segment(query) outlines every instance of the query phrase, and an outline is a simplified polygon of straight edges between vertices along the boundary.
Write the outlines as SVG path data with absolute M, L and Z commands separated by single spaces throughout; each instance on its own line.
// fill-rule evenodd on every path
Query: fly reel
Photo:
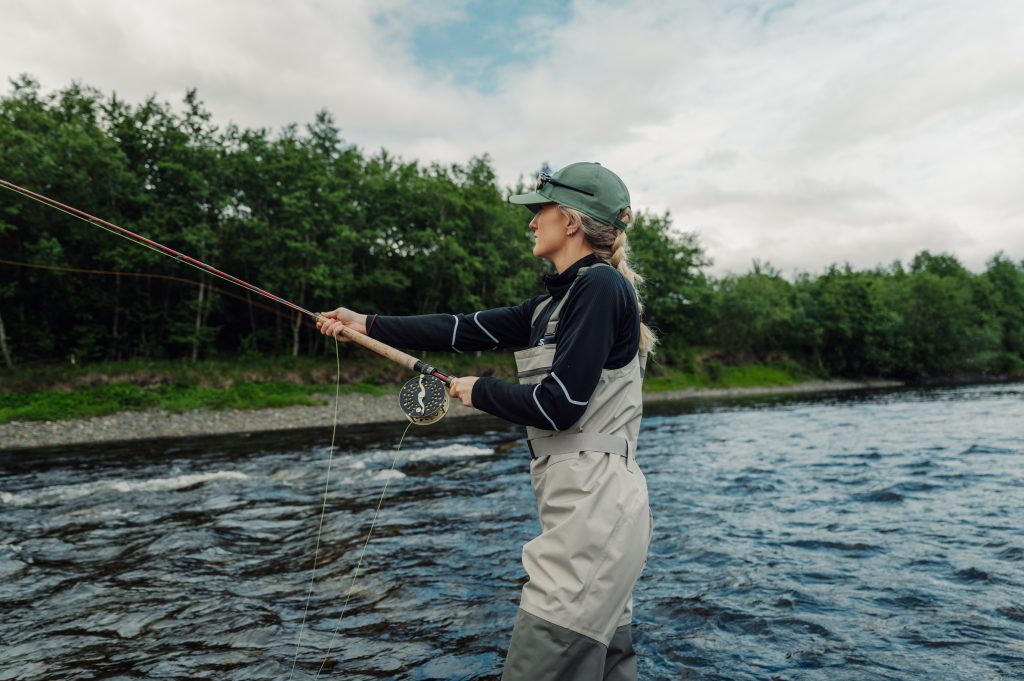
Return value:
M 421 375 L 406 382 L 401 389 L 399 396 L 400 407 L 412 423 L 418 425 L 429 425 L 437 422 L 442 419 L 449 409 L 449 395 L 443 381 L 434 376 Z

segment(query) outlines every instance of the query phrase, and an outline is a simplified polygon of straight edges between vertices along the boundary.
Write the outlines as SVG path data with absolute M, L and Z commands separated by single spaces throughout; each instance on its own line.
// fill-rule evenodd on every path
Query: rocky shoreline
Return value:
M 335 405 L 332 397 L 329 406 L 307 406 L 254 410 L 197 411 L 174 414 L 161 411 L 125 412 L 87 419 L 50 422 L 12 422 L 0 425 L 0 451 L 152 439 L 283 431 L 330 427 L 334 418 Z M 645 403 L 678 400 L 705 399 L 746 396 L 839 391 L 899 387 L 901 383 L 893 381 L 811 381 L 788 386 L 717 389 L 696 389 L 644 394 Z M 375 396 L 348 394 L 341 395 L 338 410 L 338 425 L 404 422 L 396 396 Z M 454 402 L 446 418 L 472 416 L 481 413 Z

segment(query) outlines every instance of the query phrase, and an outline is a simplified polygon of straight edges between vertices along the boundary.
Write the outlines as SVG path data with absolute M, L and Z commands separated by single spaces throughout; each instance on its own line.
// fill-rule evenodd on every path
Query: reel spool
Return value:
M 399 401 L 402 410 L 414 425 L 429 425 L 437 422 L 442 419 L 449 409 L 449 396 L 444 382 L 434 376 L 421 375 L 406 382 L 400 390 Z

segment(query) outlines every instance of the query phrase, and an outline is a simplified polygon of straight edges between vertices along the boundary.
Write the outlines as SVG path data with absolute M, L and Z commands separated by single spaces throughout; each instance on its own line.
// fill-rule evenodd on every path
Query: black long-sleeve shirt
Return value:
M 554 341 L 557 345 L 551 372 L 539 385 L 522 385 L 491 377 L 481 377 L 473 387 L 472 402 L 477 408 L 514 423 L 552 430 L 566 429 L 582 416 L 604 368 L 613 369 L 627 365 L 639 350 L 640 322 L 634 289 L 613 267 L 591 267 L 576 285 L 562 309 Z M 580 268 L 602 262 L 597 256 L 591 255 L 583 258 L 559 274 L 544 276 L 547 293 L 533 297 L 518 305 L 456 315 L 436 314 L 409 316 L 372 316 L 368 322 L 368 335 L 387 344 L 427 351 L 465 351 L 533 347 L 541 340 L 551 313 L 572 285 Z M 549 296 L 553 299 L 532 328 L 530 321 L 536 306 Z

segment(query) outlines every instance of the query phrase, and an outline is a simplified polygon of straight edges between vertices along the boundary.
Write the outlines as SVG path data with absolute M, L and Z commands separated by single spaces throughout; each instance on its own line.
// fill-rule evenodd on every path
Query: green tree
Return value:
M 901 333 L 908 343 L 909 351 L 903 367 L 903 373 L 912 376 L 943 376 L 962 370 L 977 369 L 976 359 L 993 350 L 998 341 L 998 333 L 993 323 L 976 301 L 979 293 L 972 276 L 954 256 L 946 254 L 935 256 L 925 251 L 914 257 L 909 275 L 895 282 L 891 305 L 902 315 Z
M 711 264 L 695 232 L 677 232 L 672 229 L 672 220 L 668 213 L 659 216 L 639 213 L 627 233 L 631 251 L 631 258 L 645 281 L 642 291 L 645 305 L 645 321 L 659 333 L 661 342 L 670 361 L 678 359 L 688 346 L 701 345 L 710 341 L 715 315 L 713 306 L 714 294 L 704 269 Z
M 991 292 L 987 308 L 999 331 L 1001 338 L 1001 350 L 994 359 L 993 370 L 1002 373 L 1013 373 L 1020 372 L 1024 363 L 1024 261 L 1018 266 L 1001 252 L 988 261 L 986 272 L 981 277 Z
M 809 294 L 801 298 L 807 319 L 815 330 L 810 335 L 813 340 L 808 345 L 819 367 L 832 374 L 848 376 L 888 375 L 897 368 L 898 358 L 896 345 L 900 330 L 900 319 L 897 313 L 887 306 L 878 286 L 881 277 L 878 273 L 856 272 L 848 265 L 843 269 L 833 266 L 823 275 L 812 281 L 806 280 L 799 286 Z
M 176 108 L 152 97 L 136 105 L 77 83 L 47 94 L 32 77 L 21 76 L 0 100 L 0 164 L 4 177 L 199 258 L 311 310 L 338 305 L 380 313 L 460 312 L 515 303 L 539 291 L 538 276 L 547 266 L 532 256 L 526 211 L 504 200 L 514 188 L 499 188 L 490 157 L 482 154 L 463 164 L 426 164 L 398 159 L 383 150 L 369 157 L 344 141 L 330 113 L 321 110 L 307 126 L 291 125 L 277 132 L 217 126 L 193 89 Z M 698 346 L 717 345 L 735 358 L 804 357 L 826 373 L 848 375 L 943 376 L 958 372 L 1010 374 L 1024 369 L 1024 265 L 997 253 L 982 275 L 971 274 L 953 255 L 921 252 L 908 265 L 865 271 L 833 267 L 820 276 L 798 275 L 792 283 L 756 260 L 752 271 L 713 282 L 704 272 L 710 262 L 696 234 L 676 230 L 667 215 L 639 215 L 629 233 L 633 261 L 644 278 L 645 320 L 661 333 L 663 358 L 686 361 Z M 0 191 L 0 249 L 4 259 L 33 266 L 0 264 L 0 352 L 4 362 L 135 357 L 199 357 L 216 353 L 317 354 L 328 347 L 303 317 L 121 238 L 12 193 Z
M 733 356 L 766 358 L 775 353 L 783 352 L 792 345 L 794 325 L 794 298 L 792 285 L 781 277 L 780 273 L 769 265 L 755 261 L 752 272 L 741 276 L 729 276 L 720 282 L 718 299 L 719 317 L 717 328 L 717 338 L 721 347 Z
M 276 140 L 268 140 L 264 132 L 231 133 L 235 160 L 237 190 L 230 211 L 235 227 L 237 267 L 259 285 L 307 309 L 319 307 L 318 303 L 347 298 L 353 287 L 353 247 L 356 241 L 352 224 L 358 213 L 352 186 L 359 169 L 357 153 L 342 142 L 339 131 L 327 112 L 320 112 L 302 135 L 296 126 L 287 126 Z M 278 326 L 274 345 L 286 343 L 290 354 L 298 355 L 302 349 L 303 315 L 293 312 L 286 329 Z
M 0 164 L 8 180 L 43 192 L 90 212 L 116 205 L 117 188 L 124 179 L 124 158 L 103 129 L 101 115 L 101 95 L 96 90 L 74 84 L 55 94 L 42 95 L 38 83 L 25 75 L 12 82 L 12 94 L 0 101 Z M 101 356 L 109 352 L 110 324 L 116 305 L 108 286 L 81 286 L 74 276 L 29 269 L 14 269 L 11 275 L 17 294 L 11 306 L 11 345 L 16 355 Z M 66 254 L 82 254 L 79 266 L 94 266 L 102 257 L 97 235 L 79 221 L 5 191 L 0 199 L 0 249 L 9 260 L 48 265 L 66 264 Z M 62 323 L 58 329 L 53 323 L 59 318 Z

